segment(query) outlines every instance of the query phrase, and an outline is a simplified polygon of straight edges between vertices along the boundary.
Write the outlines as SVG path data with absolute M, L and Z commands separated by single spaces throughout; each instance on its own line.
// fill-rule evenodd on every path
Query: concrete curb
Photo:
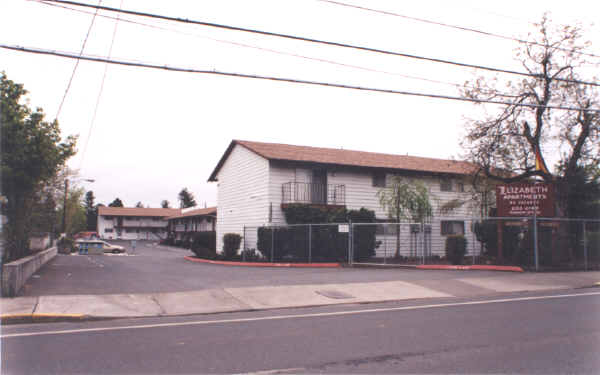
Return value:
M 521 267 L 513 266 L 482 265 L 417 265 L 397 264 L 359 263 L 354 263 L 353 267 L 376 268 L 388 269 L 395 268 L 415 269 L 428 270 L 476 270 L 497 271 L 520 272 L 526 272 Z
M 482 265 L 417 265 L 416 268 L 419 269 L 444 270 L 478 270 L 497 271 L 520 272 L 525 272 L 521 267 L 513 266 Z
M 0 323 L 4 325 L 15 324 L 41 323 L 56 322 L 77 322 L 93 320 L 97 320 L 99 318 L 83 314 L 4 314 L 0 316 Z
M 250 262 L 228 261 L 219 261 L 203 259 L 190 256 L 186 256 L 185 259 L 192 262 L 196 262 L 200 263 L 233 266 L 258 267 L 267 267 L 290 268 L 340 268 L 343 266 L 339 263 L 279 263 L 257 262 Z

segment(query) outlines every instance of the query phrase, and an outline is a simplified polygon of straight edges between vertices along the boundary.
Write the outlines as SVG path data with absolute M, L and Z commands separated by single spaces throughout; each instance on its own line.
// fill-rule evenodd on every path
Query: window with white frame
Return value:
M 451 220 L 449 221 L 441 221 L 441 235 L 445 236 L 450 235 L 464 235 L 465 233 L 464 221 Z

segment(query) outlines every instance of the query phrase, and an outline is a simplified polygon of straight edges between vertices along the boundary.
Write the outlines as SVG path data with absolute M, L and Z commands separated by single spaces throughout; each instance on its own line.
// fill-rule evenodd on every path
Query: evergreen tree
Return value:
M 107 206 L 111 207 L 124 207 L 124 205 L 122 201 L 117 197 L 116 199 Z
M 179 192 L 178 198 L 180 202 L 180 208 L 186 208 L 198 206 L 193 195 L 191 192 L 189 192 L 187 188 L 183 188 L 180 193 Z
M 97 227 L 97 212 L 98 214 L 97 207 L 94 203 L 95 199 L 93 191 L 88 191 L 85 196 L 84 203 L 85 205 L 86 215 L 87 231 L 95 231 Z

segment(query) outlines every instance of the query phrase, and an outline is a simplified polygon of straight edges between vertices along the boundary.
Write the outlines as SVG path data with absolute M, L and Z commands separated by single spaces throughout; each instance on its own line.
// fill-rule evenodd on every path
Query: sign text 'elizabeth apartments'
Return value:
M 546 184 L 512 184 L 508 185 L 500 185 L 496 186 L 497 214 L 500 217 L 523 217 L 535 215 L 545 217 L 553 217 L 555 213 L 554 210 L 554 189 L 552 185 Z

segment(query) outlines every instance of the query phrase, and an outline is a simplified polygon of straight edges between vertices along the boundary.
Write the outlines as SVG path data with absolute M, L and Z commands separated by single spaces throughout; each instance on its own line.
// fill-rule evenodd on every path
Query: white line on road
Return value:
M 539 296 L 503 299 L 437 304 L 384 308 L 334 312 L 287 315 L 246 318 L 214 320 L 151 324 L 143 325 L 122 326 L 91 328 L 67 330 L 43 331 L 39 332 L 17 333 L 0 335 L 1 339 L 20 337 L 53 335 L 83 333 L 137 329 L 174 327 L 183 326 L 204 325 L 234 323 L 275 320 L 288 319 L 354 315 L 359 314 L 424 309 L 487 304 L 552 299 L 600 295 L 600 292 L 587 293 Z

